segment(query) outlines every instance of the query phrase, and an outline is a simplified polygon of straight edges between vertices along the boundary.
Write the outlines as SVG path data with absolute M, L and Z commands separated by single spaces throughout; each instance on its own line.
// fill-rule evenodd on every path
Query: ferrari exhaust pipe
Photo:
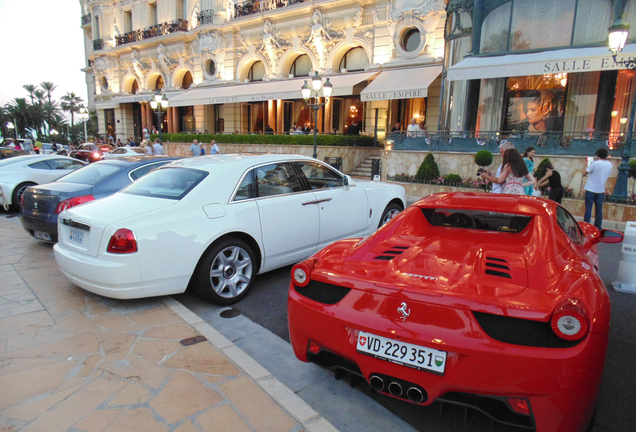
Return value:
M 403 391 L 402 387 L 399 383 L 395 382 L 391 382 L 388 387 L 389 393 L 394 396 L 399 397 L 402 395 Z
M 407 390 L 407 396 L 410 401 L 417 404 L 422 403 L 424 399 L 424 396 L 421 390 L 415 387 L 412 387 Z
M 380 392 L 384 390 L 384 382 L 382 378 L 376 375 L 372 375 L 369 381 L 370 387 L 374 390 Z

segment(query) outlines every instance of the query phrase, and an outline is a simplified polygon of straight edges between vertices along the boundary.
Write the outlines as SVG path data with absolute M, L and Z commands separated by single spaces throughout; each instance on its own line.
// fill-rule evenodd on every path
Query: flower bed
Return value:
M 462 179 L 459 181 L 455 180 L 460 177 L 455 174 L 445 175 L 447 176 L 441 176 L 433 180 L 424 180 L 417 177 L 417 175 L 402 174 L 391 175 L 387 176 L 387 180 L 396 182 L 411 183 L 438 186 L 447 186 L 457 188 L 461 188 L 474 189 L 484 191 L 489 191 L 493 188 L 491 183 L 481 178 L 476 180 L 470 178 Z

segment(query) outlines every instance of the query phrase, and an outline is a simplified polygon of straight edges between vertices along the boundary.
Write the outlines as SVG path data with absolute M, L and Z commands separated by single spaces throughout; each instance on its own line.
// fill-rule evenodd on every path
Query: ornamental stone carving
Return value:
M 132 68 L 135 74 L 139 80 L 139 82 L 145 82 L 145 74 L 146 76 L 145 70 L 149 67 L 140 60 L 138 51 L 135 49 L 133 49 L 132 54 Z
M 388 5 L 390 18 L 394 20 L 399 20 L 403 15 L 408 14 L 413 16 L 424 17 L 432 13 L 437 14 L 445 9 L 445 4 L 444 0 L 391 0 L 390 4 Z
M 165 76 L 169 76 L 171 74 L 172 64 L 171 60 L 169 58 L 165 53 L 165 49 L 164 44 L 160 43 L 157 48 L 158 54 L 158 61 L 160 69 L 164 72 Z
M 326 63 L 329 51 L 344 35 L 344 32 L 335 32 L 329 30 L 331 23 L 329 22 L 325 22 L 322 12 L 316 8 L 312 16 L 312 21 L 311 32 L 305 43 L 315 54 L 319 64 L 318 67 L 322 70 L 326 69 Z

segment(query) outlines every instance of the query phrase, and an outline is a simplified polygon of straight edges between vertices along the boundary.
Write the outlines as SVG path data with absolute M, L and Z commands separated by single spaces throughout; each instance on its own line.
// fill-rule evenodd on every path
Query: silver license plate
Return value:
M 418 369 L 430 371 L 439 374 L 444 374 L 447 355 L 446 352 L 404 342 L 391 339 L 360 331 L 358 337 L 356 349 L 359 352 L 373 356 L 384 360 Z
M 51 237 L 49 233 L 38 231 L 34 231 L 34 237 L 38 239 L 49 241 L 51 241 Z
M 84 239 L 84 232 L 82 231 L 71 228 L 70 231 L 70 241 L 78 244 L 83 245 Z

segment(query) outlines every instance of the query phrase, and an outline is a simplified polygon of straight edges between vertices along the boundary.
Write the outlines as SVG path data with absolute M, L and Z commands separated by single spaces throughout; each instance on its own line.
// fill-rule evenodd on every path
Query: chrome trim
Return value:
M 90 226 L 79 222 L 74 221 L 70 218 L 61 218 L 61 223 L 67 226 L 85 231 L 89 231 L 90 233 Z
M 304 202 L 302 204 L 303 206 L 313 204 L 318 204 L 323 202 L 327 202 L 332 200 L 332 198 L 328 198 L 319 200 L 314 201 Z

